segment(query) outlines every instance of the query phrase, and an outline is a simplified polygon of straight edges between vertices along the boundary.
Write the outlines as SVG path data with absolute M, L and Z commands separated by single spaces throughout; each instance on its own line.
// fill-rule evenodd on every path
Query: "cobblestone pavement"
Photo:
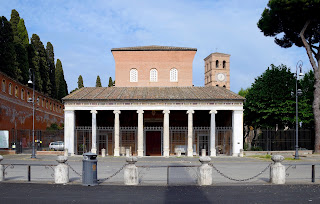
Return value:
M 137 166 L 144 166 L 139 168 L 139 180 L 141 185 L 167 185 L 168 179 L 170 185 L 196 185 L 197 175 L 197 168 L 200 164 L 198 157 L 189 158 L 187 157 L 172 157 L 168 158 L 160 157 L 144 157 L 138 159 Z M 252 177 L 258 174 L 270 164 L 271 160 L 263 159 L 259 159 L 251 157 L 234 157 L 220 156 L 212 158 L 213 165 L 227 177 L 238 179 L 244 179 Z M 27 182 L 27 166 L 15 165 L 13 168 L 7 164 L 29 164 L 56 165 L 56 156 L 46 156 L 38 155 L 36 159 L 31 159 L 29 155 L 4 155 L 4 160 L 0 163 L 6 166 L 6 179 L 5 183 L 12 182 Z M 316 180 L 315 184 L 320 184 L 320 155 L 311 155 L 307 157 L 301 157 L 301 161 L 289 160 L 283 162 L 287 169 L 286 184 L 311 184 L 311 165 L 316 163 Z M 125 157 L 98 157 L 98 179 L 102 181 L 120 169 L 125 163 Z M 217 171 L 213 171 L 213 185 L 224 185 L 255 184 L 268 184 L 269 178 L 269 168 L 257 178 L 244 182 L 238 182 L 230 180 L 220 175 Z M 50 167 L 40 166 L 31 166 L 31 182 L 42 183 L 54 183 L 54 170 Z M 78 175 L 82 173 L 82 156 L 74 156 L 68 158 L 68 164 L 73 168 L 69 170 L 71 184 L 81 184 L 81 176 Z M 99 184 L 101 185 L 123 185 L 123 171 L 122 171 L 111 179 Z M 180 167 L 169 167 L 169 179 L 167 178 L 168 174 L 168 169 L 162 166 L 182 166 Z M 182 167 L 184 166 L 193 166 L 191 167 Z

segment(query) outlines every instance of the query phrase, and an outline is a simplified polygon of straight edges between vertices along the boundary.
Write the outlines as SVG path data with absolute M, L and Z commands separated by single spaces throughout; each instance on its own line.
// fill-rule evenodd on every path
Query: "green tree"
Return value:
M 49 76 L 51 88 L 51 97 L 56 98 L 57 91 L 56 88 L 55 69 L 54 50 L 53 45 L 49 42 L 47 42 L 46 49 L 47 64 L 48 66 Z
M 20 20 L 17 26 L 17 35 L 19 38 L 21 44 L 26 48 L 29 43 L 29 39 L 27 30 L 25 26 L 24 19 L 22 18 L 20 18 Z
M 243 96 L 241 97 L 246 97 L 246 96 L 249 92 L 250 88 L 244 89 L 242 87 L 238 93 L 238 95 Z
M 114 80 L 113 82 L 112 77 L 109 77 L 109 80 L 108 87 L 113 87 L 114 85 Z
M 36 55 L 35 56 L 34 62 L 36 66 L 36 80 L 40 80 L 39 85 L 39 90 L 50 95 L 51 95 L 51 84 L 49 78 L 49 70 L 47 62 L 47 58 L 46 51 L 43 44 L 40 39 L 40 38 L 37 34 L 33 34 L 31 39 L 31 43 L 33 46 L 35 50 Z
M 101 82 L 99 75 L 98 74 L 96 81 L 96 87 L 102 87 Z
M 28 33 L 25 26 L 24 21 L 21 17 L 17 26 L 17 30 L 15 38 L 15 44 L 16 60 L 19 72 L 20 72 L 19 76 L 17 76 L 17 78 L 21 83 L 26 84 L 28 80 L 29 76 L 29 67 L 28 52 L 27 47 L 29 44 Z
M 17 31 L 17 27 L 20 20 L 20 17 L 18 12 L 14 9 L 13 9 L 11 13 L 11 17 L 10 21 L 14 36 L 14 42 L 18 42 L 21 40 L 18 37 Z
M 67 85 L 65 80 L 64 75 L 62 64 L 60 59 L 57 59 L 56 66 L 55 74 L 56 82 L 57 95 L 57 99 L 61 100 L 64 96 L 66 96 L 68 92 L 67 89 Z
M 78 89 L 81 89 L 83 86 L 84 88 L 83 79 L 81 75 L 79 75 L 78 80 Z
M 311 70 L 307 73 L 306 73 L 304 77 L 299 81 L 301 86 L 302 94 L 299 98 L 299 112 L 302 110 L 303 115 L 301 119 L 303 128 L 309 128 L 314 129 L 314 116 L 312 106 L 312 102 L 314 98 L 313 96 L 314 88 L 314 74 L 312 70 Z
M 305 48 L 314 72 L 314 85 L 315 89 L 314 92 L 313 109 L 315 125 L 315 152 L 320 154 L 320 71 L 319 67 L 320 63 L 320 45 L 318 45 L 320 40 L 320 18 L 319 14 L 320 8 L 320 0 L 270 0 L 261 17 L 258 23 L 258 26 L 265 36 L 270 36 L 275 37 L 275 43 L 284 48 L 290 47 L 293 45 Z
M 275 128 L 277 124 L 280 128 L 287 126 L 291 127 L 294 121 L 295 114 L 295 103 L 294 99 L 291 95 L 295 88 L 295 80 L 294 76 L 290 71 L 285 65 L 281 65 L 277 67 L 271 64 L 271 68 L 268 68 L 262 75 L 255 79 L 255 80 L 246 96 L 246 101 L 244 105 L 245 124 L 254 127 Z
M 16 78 L 17 74 L 16 57 L 14 39 L 14 37 L 11 25 L 9 21 L 3 16 L 1 17 L 0 18 L 0 70 L 5 73 L 9 76 L 13 78 Z

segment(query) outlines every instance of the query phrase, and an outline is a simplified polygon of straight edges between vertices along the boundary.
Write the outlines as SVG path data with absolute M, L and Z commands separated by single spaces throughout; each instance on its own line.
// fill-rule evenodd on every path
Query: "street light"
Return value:
M 295 151 L 295 155 L 294 159 L 299 159 L 298 146 L 299 148 L 298 143 L 298 96 L 301 96 L 302 94 L 302 93 L 301 89 L 298 89 L 298 68 L 300 69 L 299 76 L 303 76 L 304 74 L 302 72 L 302 67 L 303 63 L 300 59 L 297 63 L 296 68 L 296 76 L 295 74 L 296 80 L 296 93 L 295 91 L 296 95 L 296 140 Z
M 31 138 L 33 138 L 32 143 L 32 153 L 31 158 L 36 158 L 35 151 L 35 146 L 34 129 L 35 126 L 34 125 L 35 107 L 35 76 L 34 72 L 30 67 L 29 72 L 29 79 L 28 84 L 33 84 L 33 97 L 32 99 L 28 99 L 28 102 L 32 102 L 33 108 L 33 128 L 32 133 L 33 137 Z M 32 81 L 31 78 L 31 73 L 32 75 Z

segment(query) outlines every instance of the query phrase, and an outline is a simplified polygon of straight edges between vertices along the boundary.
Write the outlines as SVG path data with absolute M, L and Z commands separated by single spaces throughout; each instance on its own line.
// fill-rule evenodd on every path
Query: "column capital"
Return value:
M 185 113 L 188 114 L 194 114 L 194 110 L 189 110 Z
M 121 111 L 119 110 L 114 110 L 113 113 L 116 114 L 121 114 Z
M 99 113 L 96 111 L 98 110 L 91 110 L 90 113 L 95 114 Z
M 163 110 L 163 114 L 170 114 L 170 110 Z
M 143 114 L 145 112 L 142 110 L 137 110 L 138 115 L 139 114 Z
M 208 113 L 213 114 L 217 114 L 219 112 L 216 110 L 212 110 Z

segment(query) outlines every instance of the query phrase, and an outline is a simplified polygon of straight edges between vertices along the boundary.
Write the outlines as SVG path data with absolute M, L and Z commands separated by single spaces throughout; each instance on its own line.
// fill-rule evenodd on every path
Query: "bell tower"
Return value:
M 222 53 L 214 52 L 216 53 L 212 53 L 204 59 L 205 65 L 205 86 L 217 86 L 226 88 L 230 90 L 230 56 L 231 55 Z

